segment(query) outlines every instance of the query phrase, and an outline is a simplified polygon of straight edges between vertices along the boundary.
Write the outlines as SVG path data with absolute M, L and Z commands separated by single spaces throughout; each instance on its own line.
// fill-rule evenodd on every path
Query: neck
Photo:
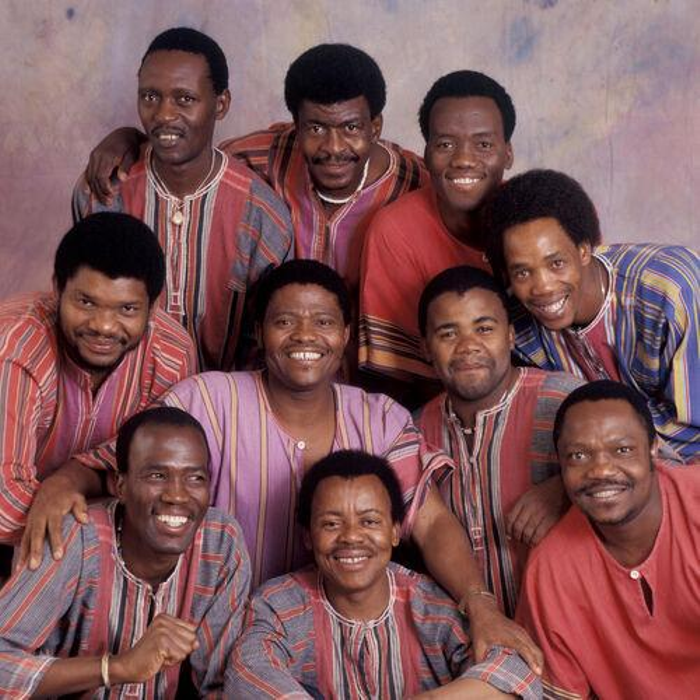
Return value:
M 267 371 L 263 375 L 264 387 L 271 407 L 276 416 L 286 425 L 299 426 L 318 425 L 330 415 L 335 416 L 335 399 L 333 389 L 330 383 L 307 390 L 291 390 L 282 384 Z
M 486 396 L 480 399 L 471 400 L 465 399 L 453 392 L 448 392 L 448 396 L 450 400 L 453 411 L 458 417 L 464 428 L 472 428 L 475 424 L 476 417 L 477 413 L 487 410 L 495 406 L 501 402 L 506 394 L 512 387 L 515 383 L 519 374 L 518 369 L 511 365 L 508 371 L 504 377 L 494 389 Z
M 465 212 L 452 209 L 438 198 L 437 204 L 441 219 L 450 234 L 466 245 L 480 251 L 484 251 L 480 210 Z
M 650 497 L 642 510 L 629 522 L 618 525 L 594 525 L 607 551 L 623 566 L 628 567 L 637 566 L 646 560 L 652 551 L 661 524 L 663 509 L 657 475 L 653 481 Z
M 590 265 L 584 267 L 580 297 L 582 301 L 574 319 L 574 323 L 579 326 L 584 326 L 590 323 L 597 315 L 602 307 L 606 297 L 608 278 L 608 274 L 604 264 L 594 257 L 592 257 Z
M 121 534 L 121 550 L 122 558 L 128 570 L 137 578 L 147 583 L 154 589 L 169 577 L 176 566 L 180 555 L 173 555 L 157 554 L 152 552 L 144 553 L 142 539 L 137 531 L 133 533 L 125 520 Z
M 336 611 L 342 616 L 348 619 L 358 621 L 373 621 L 382 615 L 390 601 L 390 587 L 388 575 L 385 570 L 384 575 L 367 589 L 350 592 L 336 590 L 330 581 L 324 581 L 324 587 L 328 600 Z
M 214 168 L 217 157 L 210 144 L 204 150 L 193 159 L 185 163 L 172 164 L 164 162 L 153 156 L 152 164 L 157 176 L 170 194 L 180 199 L 192 194 L 198 189 L 205 184 Z

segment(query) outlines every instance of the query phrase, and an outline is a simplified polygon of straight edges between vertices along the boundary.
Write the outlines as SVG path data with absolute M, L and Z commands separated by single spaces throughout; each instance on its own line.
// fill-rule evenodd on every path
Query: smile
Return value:
M 189 522 L 189 518 L 185 516 L 165 515 L 159 515 L 155 517 L 158 521 L 163 523 L 172 528 L 178 529 L 182 528 Z
M 289 357 L 294 360 L 305 362 L 317 361 L 321 359 L 324 355 L 320 352 L 314 351 L 296 351 L 288 354 Z
M 547 304 L 537 304 L 531 303 L 531 308 L 537 311 L 538 314 L 548 317 L 557 317 L 562 313 L 569 298 L 568 294 L 555 301 Z
M 342 564 L 347 564 L 351 565 L 360 563 L 367 560 L 369 558 L 366 554 L 362 556 L 350 557 L 336 557 L 334 558 Z

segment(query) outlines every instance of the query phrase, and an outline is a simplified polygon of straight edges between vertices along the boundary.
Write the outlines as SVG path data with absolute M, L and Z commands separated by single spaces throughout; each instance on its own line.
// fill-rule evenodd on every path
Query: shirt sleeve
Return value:
M 201 567 L 207 578 L 215 578 L 212 582 L 200 580 L 200 590 L 206 591 L 206 595 L 200 595 L 198 601 L 201 608 L 193 612 L 199 621 L 197 632 L 199 647 L 189 656 L 195 684 L 201 696 L 214 697 L 221 695 L 224 671 L 232 652 L 233 644 L 240 634 L 247 600 L 250 590 L 251 572 L 249 559 L 243 536 L 238 525 L 228 520 L 223 528 L 225 547 L 217 546 L 215 551 L 209 552 Z
M 545 666 L 542 680 L 545 697 L 560 700 L 574 700 L 578 698 L 588 698 L 591 693 L 590 685 L 572 650 L 567 643 L 568 634 L 564 634 L 559 630 L 557 610 L 552 608 L 551 597 L 547 593 L 555 583 L 549 576 L 545 576 L 536 552 L 526 569 L 515 619 L 526 628 L 543 652 L 545 659 Z M 570 634 L 575 636 L 576 632 L 572 630 Z
M 38 485 L 37 472 L 35 462 L 42 396 L 39 384 L 29 371 L 15 361 L 0 362 L 0 399 L 3 407 L 0 413 L 0 503 L 0 543 L 15 544 L 25 523 L 27 514 Z
M 57 660 L 48 648 L 47 641 L 52 633 L 75 634 L 79 626 L 75 620 L 63 625 L 62 620 L 75 601 L 79 589 L 83 584 L 83 594 L 88 595 L 88 589 L 81 581 L 99 578 L 99 564 L 95 556 L 84 556 L 87 550 L 83 543 L 84 529 L 89 525 L 81 526 L 70 515 L 64 519 L 63 531 L 65 550 L 63 558 L 57 561 L 51 556 L 47 542 L 40 567 L 35 572 L 23 567 L 13 575 L 0 592 L 0 697 L 7 699 L 31 697 L 52 663 Z M 88 600 L 81 600 L 80 607 L 83 612 L 89 609 Z M 65 638 L 61 640 L 65 647 L 74 646 Z M 87 623 L 82 619 L 83 631 Z M 97 552 L 97 548 L 92 546 L 91 551 Z
M 231 697 L 254 700 L 262 698 L 312 698 L 293 674 L 292 666 L 294 655 L 299 651 L 291 649 L 293 645 L 302 645 L 311 638 L 312 629 L 306 630 L 306 635 L 295 634 L 295 641 L 288 638 L 285 622 L 261 592 L 251 598 L 243 632 L 235 646 L 230 666 L 226 672 L 225 697 Z M 288 612 L 282 611 L 286 619 L 290 618 Z

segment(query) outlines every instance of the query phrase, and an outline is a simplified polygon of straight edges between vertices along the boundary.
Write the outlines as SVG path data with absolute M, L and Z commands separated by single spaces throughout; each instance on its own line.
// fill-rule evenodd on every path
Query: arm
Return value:
M 440 496 L 431 489 L 418 513 L 412 532 L 412 537 L 420 549 L 427 567 L 433 577 L 454 599 L 465 603 L 470 621 L 475 657 L 478 661 L 484 658 L 489 648 L 497 644 L 513 648 L 520 653 L 535 673 L 541 673 L 543 658 L 541 652 L 522 628 L 507 618 L 499 611 L 493 598 L 479 593 L 485 588 L 482 577 L 472 553 L 466 534 L 455 516 L 449 512 Z
M 111 179 L 116 170 L 116 178 L 123 181 L 131 167 L 138 159 L 141 145 L 146 141 L 145 135 L 136 129 L 129 127 L 124 127 L 116 130 L 107 135 L 91 152 L 85 175 L 86 184 L 93 196 L 103 205 L 111 204 L 114 191 Z
M 313 628 L 302 612 L 300 619 L 291 620 L 294 631 L 294 639 L 288 638 L 287 627 L 288 621 L 282 622 L 273 604 L 272 605 L 261 590 L 251 598 L 243 632 L 236 643 L 230 663 L 226 672 L 224 696 L 254 700 L 262 698 L 306 698 L 310 697 L 301 684 L 300 679 L 293 669 L 299 669 L 304 662 L 313 664 Z M 299 660 L 310 647 L 312 652 Z
M 508 536 L 532 547 L 538 544 L 549 531 L 560 519 L 569 507 L 570 503 L 564 489 L 561 477 L 556 475 L 532 487 L 520 497 L 506 518 Z

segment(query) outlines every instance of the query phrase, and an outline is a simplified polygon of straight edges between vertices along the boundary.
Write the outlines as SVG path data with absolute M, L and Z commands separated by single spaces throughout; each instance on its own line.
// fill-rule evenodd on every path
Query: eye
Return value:
M 575 450 L 570 452 L 566 455 L 568 461 L 577 462 L 583 461 L 587 455 L 583 451 L 579 450 Z
M 192 95 L 182 95 L 177 98 L 178 104 L 188 106 L 196 102 L 196 98 Z
M 529 271 L 525 269 L 517 269 L 510 272 L 510 276 L 511 280 L 517 281 L 521 281 L 526 280 L 529 275 Z
M 161 481 L 165 480 L 165 474 L 161 472 L 151 472 L 146 475 L 146 479 L 149 481 Z
M 88 298 L 82 297 L 78 299 L 78 303 L 84 307 L 90 308 L 94 306 L 94 302 Z
M 441 340 L 449 340 L 453 339 L 457 337 L 457 331 L 454 329 L 446 329 L 438 332 L 438 338 Z
M 434 144 L 434 149 L 442 151 L 449 150 L 453 148 L 454 144 L 451 140 L 445 139 L 438 139 Z
M 274 320 L 274 326 L 282 328 L 284 328 L 288 327 L 292 325 L 292 323 L 291 319 L 284 317 L 280 317 Z
M 199 485 L 207 481 L 207 475 L 200 473 L 195 474 L 188 475 L 188 481 Z
M 480 150 L 490 150 L 493 148 L 494 144 L 492 142 L 485 140 L 483 140 L 478 142 L 478 146 Z
M 320 523 L 322 530 L 331 531 L 337 529 L 339 525 L 338 521 L 332 520 L 325 520 Z
M 492 333 L 494 329 L 492 326 L 486 325 L 482 325 L 477 327 L 477 333 L 482 334 L 487 334 Z
M 616 452 L 621 455 L 627 455 L 631 454 L 634 450 L 633 447 L 625 445 L 624 445 L 617 447 Z
M 362 522 L 363 526 L 368 527 L 374 527 L 380 524 L 381 521 L 377 518 L 367 517 L 362 520 Z
M 332 327 L 337 325 L 335 318 L 331 317 L 322 317 L 317 320 L 318 325 L 325 328 Z
M 351 124 L 347 124 L 345 128 L 348 133 L 354 134 L 358 133 L 361 129 L 361 128 L 360 124 L 354 123 L 349 123 Z
M 554 269 L 561 269 L 565 267 L 566 263 L 566 261 L 562 259 L 558 258 L 551 261 L 551 267 Z
M 150 91 L 145 91 L 140 94 L 141 101 L 148 103 L 152 103 L 158 100 L 158 96 L 156 92 Z
M 313 135 L 317 136 L 325 134 L 325 127 L 320 124 L 312 124 L 307 126 L 307 130 Z
M 126 304 L 122 306 L 122 312 L 126 315 L 130 315 L 128 316 L 134 315 L 140 311 L 140 306 L 133 304 Z

